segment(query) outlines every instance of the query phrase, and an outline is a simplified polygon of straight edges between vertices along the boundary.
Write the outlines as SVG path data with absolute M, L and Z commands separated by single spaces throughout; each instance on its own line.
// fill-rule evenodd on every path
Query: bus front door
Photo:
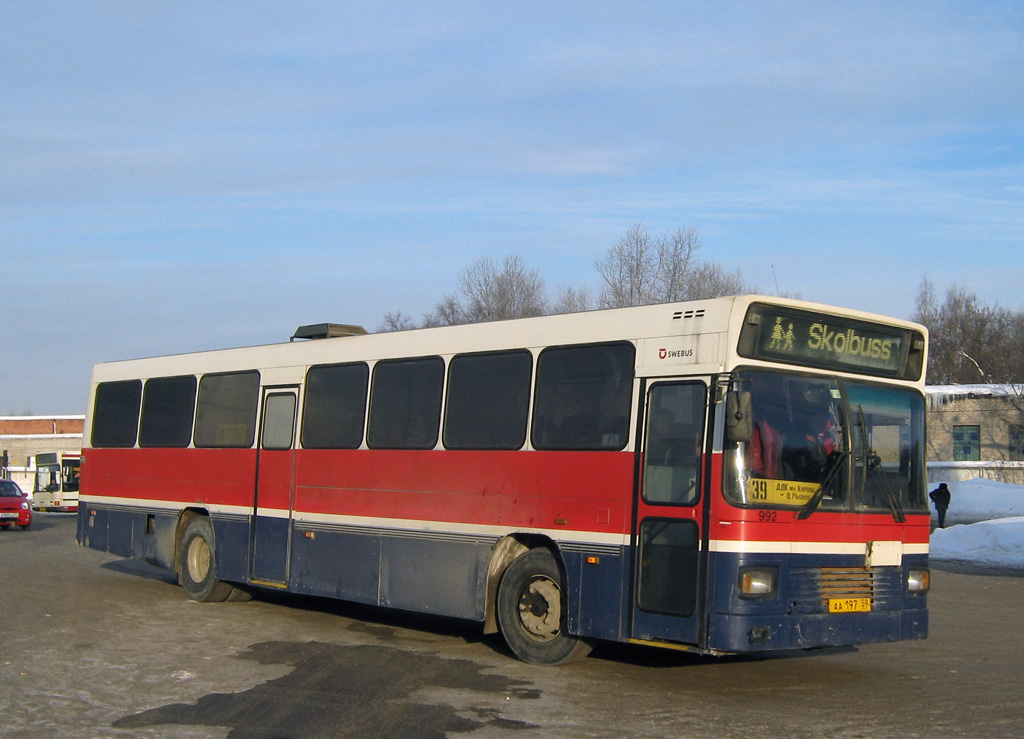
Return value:
M 295 418 L 298 401 L 298 388 L 276 388 L 264 390 L 253 523 L 252 555 L 250 575 L 252 581 L 262 584 L 283 587 L 287 584 L 293 495 Z
M 641 478 L 636 506 L 635 551 L 637 555 L 634 573 L 631 638 L 644 641 L 669 641 L 696 645 L 699 633 L 699 580 L 704 498 L 702 494 L 703 456 L 708 386 L 702 381 L 661 381 L 651 384 L 647 394 Z

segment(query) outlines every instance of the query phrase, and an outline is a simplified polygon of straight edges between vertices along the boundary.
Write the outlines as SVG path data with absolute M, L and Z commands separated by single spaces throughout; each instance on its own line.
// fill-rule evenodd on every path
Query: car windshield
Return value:
M 904 510 L 924 510 L 924 406 L 920 394 L 908 389 L 885 387 L 824 377 L 814 377 L 752 370 L 736 373 L 736 387 L 751 393 L 751 440 L 733 446 L 726 469 L 725 494 L 732 502 L 746 506 L 799 508 L 802 518 L 818 510 L 890 511 L 900 521 Z
M 23 497 L 20 489 L 15 482 L 0 482 L 0 497 Z

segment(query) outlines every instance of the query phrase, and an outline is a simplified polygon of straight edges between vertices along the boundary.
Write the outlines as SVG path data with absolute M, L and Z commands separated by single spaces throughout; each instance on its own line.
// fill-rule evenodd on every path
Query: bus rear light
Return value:
M 926 569 L 913 569 L 909 571 L 907 581 L 908 591 L 912 593 L 926 593 L 930 587 L 930 571 Z
M 741 598 L 756 599 L 766 599 L 775 597 L 777 593 L 778 571 L 776 567 L 749 567 L 740 569 L 739 588 L 739 594 Z

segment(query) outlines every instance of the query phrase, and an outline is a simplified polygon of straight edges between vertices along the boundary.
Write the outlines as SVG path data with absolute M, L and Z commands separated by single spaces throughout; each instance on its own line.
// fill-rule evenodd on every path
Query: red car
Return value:
M 0 528 L 6 529 L 13 525 L 17 525 L 27 530 L 32 523 L 32 514 L 31 507 L 26 496 L 15 482 L 8 480 L 0 480 Z

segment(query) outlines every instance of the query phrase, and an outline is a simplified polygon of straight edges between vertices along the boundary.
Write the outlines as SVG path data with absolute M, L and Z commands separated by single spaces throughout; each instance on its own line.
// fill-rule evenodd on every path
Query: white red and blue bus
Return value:
M 596 639 L 640 643 L 714 654 L 791 649 L 925 638 L 927 630 L 929 512 L 926 505 L 924 379 L 927 331 L 914 323 L 794 300 L 745 296 L 392 333 L 330 337 L 334 324 L 303 328 L 295 336 L 323 337 L 274 345 L 99 364 L 94 368 L 86 425 L 77 538 L 82 545 L 176 570 L 188 596 L 201 602 L 234 599 L 261 587 L 480 621 L 487 633 L 501 632 L 514 654 L 531 663 L 557 664 L 585 654 Z
M 80 479 L 80 454 L 68 452 L 48 452 L 36 454 L 35 459 L 36 468 L 31 505 L 34 510 L 47 511 L 74 512 L 78 510 Z

